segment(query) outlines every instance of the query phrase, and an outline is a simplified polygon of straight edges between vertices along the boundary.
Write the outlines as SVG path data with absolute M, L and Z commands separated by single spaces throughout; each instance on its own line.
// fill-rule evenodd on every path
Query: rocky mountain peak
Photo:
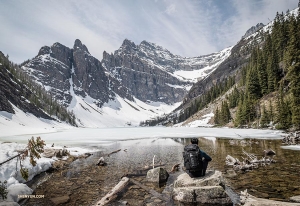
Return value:
M 259 30 L 266 25 L 262 24 L 264 23 L 259 23 L 255 26 L 252 26 L 251 28 L 247 30 L 244 36 L 242 36 L 242 38 L 246 38 L 251 35 L 258 31 Z
M 50 48 L 49 46 L 44 46 L 39 50 L 38 55 L 38 56 L 41 55 L 50 54 L 51 49 Z
M 127 39 L 125 39 L 122 44 L 119 50 L 125 52 L 127 54 L 135 52 L 137 49 L 137 47 L 135 43 Z
M 73 47 L 74 51 L 79 50 L 81 50 L 87 52 L 89 54 L 90 54 L 86 46 L 83 44 L 82 43 L 79 39 L 76 39 Z

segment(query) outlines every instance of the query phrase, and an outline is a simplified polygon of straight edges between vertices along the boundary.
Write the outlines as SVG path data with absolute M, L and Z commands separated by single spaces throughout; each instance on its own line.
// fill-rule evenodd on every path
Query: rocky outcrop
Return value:
M 207 171 L 207 175 L 204 177 L 192 178 L 186 173 L 180 175 L 174 183 L 173 198 L 183 204 L 196 203 L 206 205 L 233 205 L 233 204 L 230 198 L 226 193 L 222 186 L 222 173 L 219 171 Z
M 52 119 L 51 117 L 38 107 L 34 104 L 27 100 L 33 95 L 32 91 L 17 78 L 16 75 L 15 69 L 13 69 L 8 60 L 1 51 L 0 54 L 0 107 L 0 111 L 5 111 L 10 113 L 15 114 L 12 104 L 19 108 L 21 110 L 25 112 L 31 113 L 37 117 L 41 117 L 47 119 Z
M 80 96 L 85 97 L 88 95 L 96 100 L 97 105 L 100 107 L 110 99 L 114 99 L 115 93 L 122 97 L 131 100 L 133 99 L 127 88 L 122 85 L 119 81 L 107 73 L 101 64 L 101 62 L 90 54 L 86 46 L 81 41 L 76 39 L 73 48 L 69 48 L 59 43 L 55 43 L 51 47 L 45 46 L 41 48 L 37 56 L 31 60 L 22 67 L 24 71 L 34 79 L 45 87 L 58 101 L 66 106 L 67 106 L 71 103 L 73 93 Z
M 151 100 L 152 101 L 162 101 L 168 103 L 172 103 L 180 101 L 186 92 L 187 92 L 184 86 L 186 83 L 177 79 L 177 78 L 157 67 L 150 64 L 139 56 L 134 55 L 140 51 L 138 51 L 139 47 L 138 47 L 132 42 L 125 40 L 121 48 L 111 55 L 105 52 L 103 54 L 103 58 L 102 63 L 113 76 L 117 79 L 119 79 L 122 84 L 129 89 L 130 93 L 134 96 L 143 101 Z
M 246 38 L 251 35 L 258 31 L 259 30 L 266 25 L 262 24 L 264 23 L 259 23 L 255 26 L 252 26 L 251 28 L 247 30 L 244 36 L 242 36 L 242 38 Z
M 214 64 L 220 60 L 223 54 L 217 53 L 198 57 L 186 58 L 176 55 L 156 44 L 145 41 L 143 41 L 138 45 L 127 39 L 125 39 L 121 47 L 112 54 L 105 52 L 103 54 L 103 58 L 102 63 L 108 71 L 126 87 L 129 89 L 132 95 L 143 101 L 151 100 L 154 101 L 162 101 L 168 103 L 180 102 L 187 93 L 186 87 L 192 83 L 181 77 L 174 75 L 174 71 L 182 70 L 189 71 L 203 68 L 203 67 Z

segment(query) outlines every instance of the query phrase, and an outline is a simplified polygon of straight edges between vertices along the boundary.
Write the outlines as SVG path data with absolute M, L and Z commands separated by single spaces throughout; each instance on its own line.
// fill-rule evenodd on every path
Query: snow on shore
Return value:
M 22 178 L 22 177 L 19 171 L 20 169 L 20 161 L 16 158 L 0 166 L 0 181 L 3 183 L 6 179 L 7 183 L 7 192 L 8 190 L 7 200 L 3 203 L 7 204 L 7 202 L 18 202 L 18 195 L 28 195 L 32 194 L 33 190 L 23 183 L 27 182 Z M 51 167 L 53 162 L 57 160 L 57 157 L 47 158 L 42 156 L 41 158 L 36 160 L 37 164 L 36 166 L 32 166 L 29 161 L 29 157 L 22 161 L 22 166 L 28 169 L 29 175 L 28 181 L 38 174 L 47 170 Z M 22 143 L 2 142 L 0 145 L 0 162 L 3 162 L 8 159 L 18 154 L 18 151 L 21 151 L 25 149 L 26 145 Z M 72 148 L 67 148 L 71 155 L 77 156 L 85 153 L 92 150 L 89 150 L 77 147 Z M 45 149 L 51 148 L 54 149 L 61 149 L 64 147 L 59 146 L 53 147 L 49 147 L 51 146 L 46 144 Z M 0 205 L 2 205 L 1 202 L 0 200 Z

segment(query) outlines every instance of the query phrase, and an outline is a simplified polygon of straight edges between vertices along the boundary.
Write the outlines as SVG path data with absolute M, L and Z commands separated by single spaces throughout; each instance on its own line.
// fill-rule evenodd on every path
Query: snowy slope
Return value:
M 71 126 L 65 123 L 61 123 L 54 120 L 50 120 L 41 118 L 37 118 L 37 117 L 29 113 L 25 113 L 21 110 L 16 107 L 17 106 L 12 105 L 15 112 L 15 114 L 12 114 L 4 111 L 0 111 L 0 130 L 2 135 L 7 136 L 18 134 L 22 131 L 21 134 L 46 133 L 53 132 L 57 132 L 57 131 L 62 129 L 71 128 Z
M 180 79 L 189 81 L 194 82 L 196 82 L 206 77 L 212 73 L 224 60 L 230 56 L 232 47 L 229 47 L 221 51 L 210 56 L 211 60 L 210 60 L 209 64 L 203 62 L 203 59 L 199 60 L 197 57 L 193 58 L 186 58 L 185 60 L 188 64 L 193 65 L 201 64 L 206 66 L 203 67 L 203 68 L 190 71 L 180 70 L 178 70 L 174 72 L 174 76 L 175 76 Z
M 261 31 L 265 33 L 265 32 L 269 32 L 270 33 L 272 29 L 273 23 L 274 25 L 274 19 L 272 22 L 271 20 L 268 24 L 263 27 L 258 31 L 247 37 L 245 38 L 247 39 L 252 38 L 257 36 Z M 293 10 L 288 13 L 285 14 L 285 18 L 288 18 L 288 15 L 291 15 L 298 16 L 298 12 L 299 8 L 297 8 Z
M 154 43 L 143 41 L 138 45 L 136 45 L 130 40 L 126 39 L 124 44 L 114 53 L 121 56 L 130 53 L 132 56 L 140 58 L 144 62 L 150 65 L 155 68 L 158 68 L 166 72 L 182 81 L 187 82 L 196 82 L 200 79 L 208 75 L 222 63 L 226 58 L 230 56 L 232 47 L 226 48 L 223 50 L 211 54 L 194 57 L 184 57 L 177 55 L 172 54 L 171 52 L 164 48 Z M 128 45 L 130 45 L 130 49 L 128 49 Z
M 84 98 L 73 94 L 72 102 L 68 108 L 69 110 L 73 111 L 77 118 L 78 125 L 84 127 L 115 127 L 134 126 L 138 126 L 140 122 L 145 120 L 150 119 L 162 114 L 171 112 L 175 108 L 180 105 L 180 102 L 173 105 L 168 105 L 164 103 L 156 102 L 150 102 L 146 103 L 134 98 L 135 102 L 124 99 L 117 95 L 115 99 L 110 101 L 106 103 L 100 108 L 96 105 L 96 100 L 88 96 Z

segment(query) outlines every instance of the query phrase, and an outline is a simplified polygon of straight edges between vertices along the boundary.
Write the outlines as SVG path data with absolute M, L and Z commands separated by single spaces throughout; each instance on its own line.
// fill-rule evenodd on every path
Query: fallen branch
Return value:
M 118 152 L 122 150 L 120 149 L 115 151 L 114 151 L 106 155 L 109 157 L 110 155 Z
M 150 168 L 154 166 L 149 166 L 147 165 L 141 170 L 147 171 L 145 170 L 149 170 L 152 169 Z M 155 164 L 154 167 L 158 167 L 163 166 L 166 164 Z
M 155 190 L 151 189 L 148 187 L 135 180 L 131 179 L 130 180 L 131 182 L 139 187 L 143 189 L 157 198 L 158 198 L 164 201 L 169 201 L 169 198 L 165 196 L 160 193 L 156 192 Z
M 171 173 L 177 171 L 178 171 L 180 164 L 179 162 L 179 164 L 175 164 L 172 168 L 170 172 Z
M 15 158 L 20 156 L 26 152 L 28 150 L 23 150 L 25 151 L 20 151 L 19 154 L 16 155 L 8 159 L 3 162 L 0 163 L 0 166 L 6 163 L 7 162 L 8 162 Z
M 123 177 L 119 183 L 106 195 L 99 201 L 96 204 L 96 206 L 102 206 L 107 204 L 112 201 L 117 197 L 117 193 L 118 193 L 124 189 L 128 184 L 129 182 L 129 178 L 127 177 Z

